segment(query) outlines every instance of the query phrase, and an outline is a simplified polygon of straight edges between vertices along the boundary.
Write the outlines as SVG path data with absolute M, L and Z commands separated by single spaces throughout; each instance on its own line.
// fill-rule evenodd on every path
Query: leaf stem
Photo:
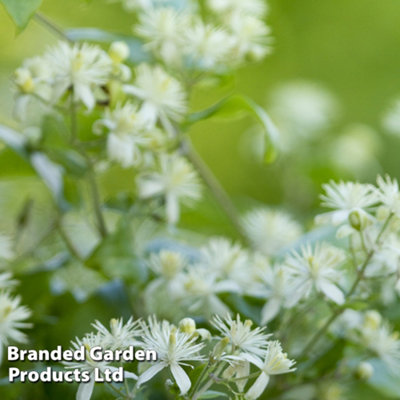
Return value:
M 73 87 L 71 91 L 70 110 L 70 118 L 71 126 L 70 124 L 71 134 L 71 142 L 85 159 L 87 163 L 87 169 L 88 167 L 87 175 L 90 192 L 94 209 L 95 215 L 97 222 L 97 228 L 102 238 L 105 238 L 107 235 L 107 230 L 101 208 L 100 193 L 97 185 L 96 178 L 93 167 L 93 163 L 90 157 L 82 147 L 81 143 L 78 136 L 78 124 L 76 112 L 76 107 L 74 101 L 74 94 Z
M 84 261 L 82 257 L 69 237 L 65 231 L 62 225 L 62 221 L 60 219 L 57 224 L 57 229 L 60 235 L 68 249 L 73 256 L 80 261 Z
M 183 139 L 181 144 L 185 155 L 198 171 L 201 177 L 220 206 L 232 223 L 242 240 L 247 241 L 246 237 L 244 236 L 238 213 L 236 208 L 232 202 L 229 196 L 213 173 L 193 147 L 190 141 L 188 139 L 184 140 Z
M 62 39 L 69 42 L 69 43 L 73 43 L 73 40 L 66 35 L 64 31 L 53 22 L 41 13 L 37 11 L 34 15 L 34 19 L 39 23 L 50 31 L 61 39 Z

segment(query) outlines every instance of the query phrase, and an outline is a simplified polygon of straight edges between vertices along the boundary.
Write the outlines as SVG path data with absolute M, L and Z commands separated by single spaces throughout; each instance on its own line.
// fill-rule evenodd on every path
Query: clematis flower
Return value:
M 144 334 L 142 339 L 144 348 L 155 350 L 158 355 L 158 361 L 139 376 L 138 386 L 150 380 L 157 374 L 164 369 L 168 368 L 180 390 L 182 395 L 186 394 L 191 386 L 191 382 L 186 372 L 182 367 L 188 361 L 200 361 L 204 359 L 198 354 L 204 345 L 196 342 L 196 337 L 177 329 L 175 326 L 164 320 L 160 322 L 154 317 L 150 317 L 147 324 L 143 322 L 141 324 Z

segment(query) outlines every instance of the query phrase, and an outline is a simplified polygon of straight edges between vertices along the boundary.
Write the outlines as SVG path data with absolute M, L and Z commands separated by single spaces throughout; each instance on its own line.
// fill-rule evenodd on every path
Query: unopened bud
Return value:
M 120 63 L 127 59 L 130 53 L 130 51 L 128 45 L 124 42 L 120 41 L 116 41 L 111 44 L 109 51 L 109 55 L 112 60 L 116 63 Z
M 181 320 L 179 324 L 179 329 L 180 331 L 185 333 L 192 334 L 196 331 L 196 325 L 195 321 L 191 318 L 185 318 Z
M 362 362 L 357 366 L 356 373 L 356 377 L 359 379 L 363 380 L 367 380 L 373 375 L 374 371 L 374 369 L 372 365 L 368 362 Z
M 378 329 L 381 324 L 382 320 L 382 316 L 377 311 L 371 310 L 365 313 L 364 325 L 367 329 L 368 328 L 375 330 Z
M 215 345 L 213 353 L 214 358 L 218 359 L 221 357 L 230 341 L 229 337 L 224 337 Z
M 31 73 L 28 69 L 24 68 L 20 68 L 15 71 L 15 81 L 19 88 L 20 88 L 22 92 L 27 93 L 32 93 L 34 89 L 34 84 L 33 79 Z

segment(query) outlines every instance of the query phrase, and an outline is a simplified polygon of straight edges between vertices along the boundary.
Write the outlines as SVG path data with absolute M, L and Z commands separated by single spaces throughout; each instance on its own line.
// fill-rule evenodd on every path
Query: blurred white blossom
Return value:
M 313 247 L 309 245 L 302 247 L 301 252 L 294 252 L 284 260 L 284 267 L 289 275 L 289 284 L 291 288 L 291 296 L 288 300 L 288 306 L 294 306 L 302 299 L 309 297 L 313 289 L 322 293 L 337 304 L 344 304 L 344 294 L 338 285 L 342 275 L 339 268 L 345 259 L 345 255 L 343 251 L 326 243 L 318 244 Z
M 180 204 L 185 203 L 189 200 L 198 200 L 201 195 L 201 188 L 197 174 L 191 164 L 183 157 L 176 155 L 161 155 L 157 170 L 153 172 L 145 172 L 138 176 L 137 181 L 139 196 L 144 199 L 156 196 L 161 196 L 165 199 L 166 214 L 168 222 L 174 224 L 179 220 L 180 212 Z
M 273 255 L 299 238 L 302 232 L 302 229 L 300 225 L 286 213 L 266 208 L 257 208 L 245 214 L 243 218 L 243 227 L 247 237 L 248 237 L 256 250 L 268 255 Z

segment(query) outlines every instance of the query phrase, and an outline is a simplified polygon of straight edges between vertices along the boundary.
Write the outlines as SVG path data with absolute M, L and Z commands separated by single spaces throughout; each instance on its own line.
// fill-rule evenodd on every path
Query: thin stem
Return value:
M 331 316 L 321 328 L 321 329 L 314 334 L 301 353 L 299 358 L 303 358 L 316 344 L 320 339 L 327 331 L 332 323 L 345 311 L 345 308 L 340 308 L 335 310 Z M 369 251 L 365 248 L 367 255 L 361 267 L 358 271 L 357 276 L 354 282 L 346 296 L 347 301 L 355 292 L 359 284 L 364 277 L 365 271 L 369 263 L 375 252 L 375 250 L 373 249 Z M 378 245 L 382 236 L 394 214 L 390 213 L 388 217 L 382 227 L 375 241 L 375 245 Z M 361 236 L 363 240 L 363 235 L 361 235 Z
M 37 11 L 34 15 L 34 19 L 39 23 L 57 36 L 61 39 L 65 40 L 73 44 L 73 40 L 67 36 L 63 30 L 41 13 Z
M 101 208 L 100 196 L 94 172 L 93 171 L 93 167 L 90 163 L 88 174 L 88 181 L 91 193 L 92 200 L 94 208 L 95 214 L 97 220 L 98 230 L 102 238 L 105 238 L 107 235 L 107 230 Z
M 200 389 L 193 395 L 192 400 L 196 400 L 205 392 L 210 388 L 213 383 L 213 382 L 218 376 L 221 372 L 224 366 L 222 363 L 220 366 L 212 377 L 210 375 L 210 378 L 208 382 Z
M 182 141 L 182 145 L 185 155 L 194 166 L 220 206 L 228 217 L 242 239 L 247 242 L 247 240 L 243 234 L 242 227 L 238 213 L 229 196 L 209 167 L 205 163 L 193 147 L 188 139 Z
M 315 345 L 325 333 L 326 333 L 330 326 L 336 319 L 344 310 L 345 309 L 337 309 L 325 323 L 312 337 L 303 350 L 298 358 L 301 359 L 308 353 L 310 352 Z
M 82 257 L 69 237 L 66 233 L 62 225 L 62 221 L 59 221 L 58 225 L 57 223 L 57 228 L 60 235 L 67 247 L 70 252 L 74 257 L 80 261 L 84 261 Z
M 192 389 L 192 394 L 194 395 L 196 392 L 202 381 L 206 375 L 208 371 L 211 371 L 211 365 L 210 361 L 209 361 L 201 373 L 197 380 Z
M 71 137 L 71 142 L 85 159 L 87 163 L 88 170 L 87 175 L 91 196 L 95 214 L 97 222 L 97 227 L 100 235 L 104 239 L 107 235 L 107 231 L 106 226 L 102 212 L 101 207 L 100 195 L 96 180 L 96 177 L 94 172 L 92 160 L 83 148 L 79 140 L 78 133 L 78 124 L 76 112 L 76 107 L 74 101 L 74 93 L 72 88 L 71 93 L 70 107 Z

